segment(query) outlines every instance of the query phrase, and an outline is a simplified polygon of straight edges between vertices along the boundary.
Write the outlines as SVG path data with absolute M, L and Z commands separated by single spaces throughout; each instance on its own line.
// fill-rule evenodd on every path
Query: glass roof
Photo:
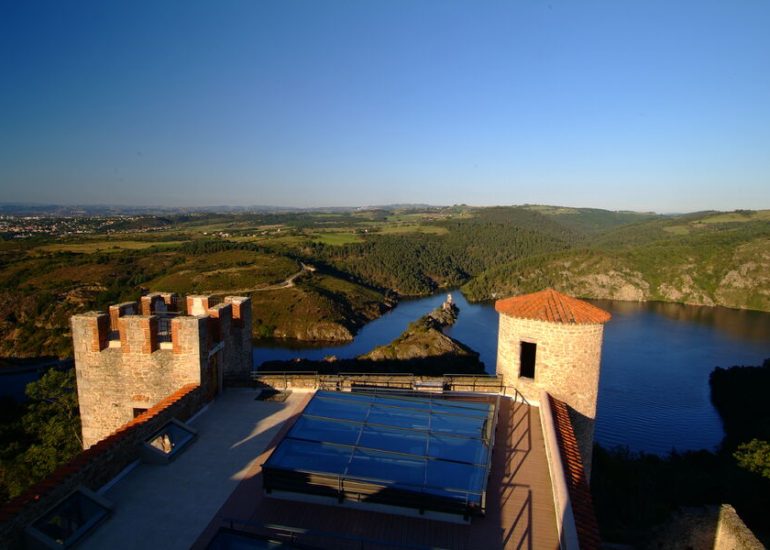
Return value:
M 27 528 L 27 534 L 51 548 L 72 546 L 85 535 L 91 529 L 111 513 L 110 504 L 97 495 L 82 487 L 74 491 L 47 513 Z
M 308 404 L 303 413 L 264 465 L 268 468 L 313 474 L 337 476 L 343 480 L 352 480 L 465 502 L 470 505 L 482 506 L 493 441 L 495 404 L 487 402 L 449 400 L 438 398 L 393 396 L 319 391 Z

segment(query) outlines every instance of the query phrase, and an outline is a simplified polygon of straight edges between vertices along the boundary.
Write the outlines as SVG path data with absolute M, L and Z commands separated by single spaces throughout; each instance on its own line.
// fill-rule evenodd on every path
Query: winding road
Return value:
M 296 279 L 306 273 L 313 273 L 317 269 L 313 266 L 300 262 L 302 269 L 299 271 L 291 275 L 283 281 L 272 285 L 257 287 L 236 289 L 220 290 L 211 290 L 203 291 L 204 294 L 235 294 L 255 292 L 274 290 L 285 289 L 294 287 Z

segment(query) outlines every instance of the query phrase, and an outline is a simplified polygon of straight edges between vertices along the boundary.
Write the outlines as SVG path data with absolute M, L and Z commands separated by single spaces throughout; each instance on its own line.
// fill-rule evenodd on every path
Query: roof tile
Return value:
M 611 317 L 609 313 L 584 301 L 571 297 L 550 288 L 539 292 L 498 300 L 495 304 L 495 308 L 498 312 L 512 317 L 568 324 L 600 324 L 609 321 Z

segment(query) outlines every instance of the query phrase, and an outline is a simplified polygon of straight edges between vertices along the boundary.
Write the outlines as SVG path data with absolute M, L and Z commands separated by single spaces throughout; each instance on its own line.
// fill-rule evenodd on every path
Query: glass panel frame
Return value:
M 394 498 L 391 493 L 402 496 L 406 507 L 430 508 L 433 501 L 437 510 L 462 509 L 465 515 L 483 512 L 486 486 L 491 466 L 491 456 L 499 397 L 493 395 L 486 401 L 463 401 L 433 396 L 380 395 L 318 391 L 308 404 L 302 414 L 264 464 L 263 486 L 269 493 L 272 489 L 304 492 L 303 483 L 309 484 L 306 490 L 311 493 L 317 490 L 316 476 L 322 476 L 341 501 L 349 494 L 359 500 Z
M 28 539 L 28 545 L 33 546 L 43 544 L 47 547 L 53 548 L 58 547 L 64 548 L 73 546 L 83 539 L 94 528 L 112 513 L 113 505 L 107 500 L 81 485 L 56 504 L 56 505 L 26 528 L 25 534 Z

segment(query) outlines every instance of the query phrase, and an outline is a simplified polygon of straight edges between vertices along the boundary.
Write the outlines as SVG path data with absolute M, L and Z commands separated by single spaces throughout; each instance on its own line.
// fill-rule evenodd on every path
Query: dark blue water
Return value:
M 256 366 L 267 360 L 288 360 L 298 357 L 317 360 L 332 355 L 342 358 L 351 358 L 368 352 L 375 347 L 389 343 L 400 335 L 409 324 L 442 304 L 446 297 L 446 293 L 419 299 L 402 300 L 397 307 L 361 329 L 353 342 L 341 345 L 320 347 L 299 343 L 287 346 L 281 341 L 260 342 L 254 346 L 253 356 Z M 481 354 L 481 359 L 490 371 L 494 372 L 496 360 L 496 348 L 498 324 L 497 314 L 491 305 L 469 304 L 461 293 L 454 291 L 452 295 L 461 312 L 455 325 L 445 333 L 461 341 Z
M 27 399 L 25 393 L 26 385 L 37 380 L 52 367 L 56 367 L 62 369 L 72 368 L 73 364 L 70 360 L 57 361 L 56 359 L 46 358 L 39 360 L 26 360 L 16 361 L 17 364 L 5 365 L 0 366 L 0 398 L 4 397 L 8 397 L 18 402 L 23 402 Z
M 770 355 L 770 313 L 680 305 L 676 304 L 593 301 L 614 315 L 605 330 L 596 431 L 596 439 L 605 446 L 626 445 L 632 449 L 663 454 L 671 450 L 712 449 L 721 441 L 723 434 L 721 422 L 709 399 L 708 376 L 715 366 L 758 365 Z M 340 346 L 310 348 L 255 346 L 254 357 L 256 365 L 266 360 L 300 358 L 320 359 L 326 356 L 353 357 L 393 340 L 413 321 L 439 305 L 445 298 L 444 294 L 421 299 L 402 301 L 394 310 L 364 327 L 352 343 Z M 489 372 L 495 372 L 498 320 L 493 304 L 468 304 L 460 292 L 454 291 L 453 297 L 460 308 L 459 321 L 446 333 L 479 352 Z

